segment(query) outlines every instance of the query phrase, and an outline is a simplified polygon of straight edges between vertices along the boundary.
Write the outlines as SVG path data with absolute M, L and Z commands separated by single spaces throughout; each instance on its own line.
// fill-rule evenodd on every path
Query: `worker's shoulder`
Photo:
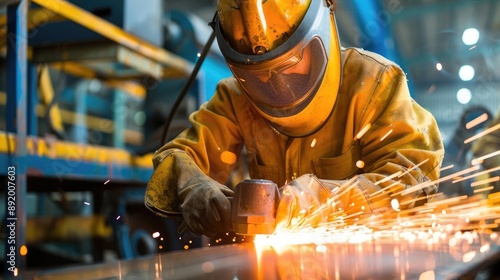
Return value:
M 231 77 L 227 77 L 220 80 L 217 86 L 216 92 L 217 94 L 221 94 L 232 100 L 236 101 L 237 103 L 237 100 L 241 99 L 241 101 L 246 101 L 247 97 L 243 89 L 234 76 L 229 76 Z
M 385 70 L 387 69 L 403 73 L 401 67 L 394 62 L 381 55 L 371 51 L 366 50 L 359 48 L 351 47 L 341 49 L 344 62 L 344 69 L 351 67 L 356 68 L 358 71 L 362 69 L 369 69 L 371 72 L 375 69 Z
M 231 104 L 234 109 L 242 109 L 249 106 L 248 104 L 250 103 L 248 97 L 245 93 L 244 90 L 234 76 L 230 76 L 222 79 L 218 82 L 216 89 L 215 95 L 214 95 L 216 102 L 223 103 L 227 105 Z

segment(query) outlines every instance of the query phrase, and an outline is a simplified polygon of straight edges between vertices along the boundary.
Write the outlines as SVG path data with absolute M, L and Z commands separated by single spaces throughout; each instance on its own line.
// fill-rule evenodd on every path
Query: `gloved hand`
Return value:
M 196 178 L 182 189 L 181 196 L 186 193 L 185 197 L 181 206 L 184 221 L 188 224 L 194 233 L 199 234 L 203 234 L 211 237 L 218 233 L 230 231 L 232 229 L 231 222 L 231 203 L 228 197 L 233 197 L 233 191 L 224 185 L 220 184 L 204 174 L 203 176 Z
M 212 236 L 220 232 L 226 232 L 231 230 L 231 204 L 230 199 L 233 195 L 233 191 L 229 188 L 219 183 L 203 173 L 195 163 L 185 152 L 178 150 L 173 150 L 168 152 L 161 162 L 157 164 L 155 169 L 146 189 L 145 200 L 146 207 L 157 214 L 166 217 L 181 217 L 196 234 Z
M 352 180 L 320 180 L 315 176 L 310 174 L 306 174 L 292 181 L 286 185 L 280 188 L 281 199 L 278 205 L 276 221 L 277 221 L 277 230 L 284 229 L 290 229 L 308 227 L 316 227 L 327 223 L 334 222 L 332 226 L 336 225 L 335 221 L 347 222 L 344 218 L 358 218 L 364 215 L 372 213 L 372 206 L 369 200 L 369 194 L 379 189 L 374 184 L 362 177 L 358 177 Z

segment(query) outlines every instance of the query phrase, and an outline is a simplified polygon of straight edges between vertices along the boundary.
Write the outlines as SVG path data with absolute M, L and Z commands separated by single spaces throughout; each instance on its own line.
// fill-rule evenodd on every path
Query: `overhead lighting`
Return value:
M 463 89 L 458 90 L 457 95 L 457 99 L 461 104 L 465 104 L 469 103 L 472 97 L 471 91 L 470 90 L 466 88 L 461 88 Z
M 437 63 L 436 65 L 436 69 L 439 71 L 440 71 L 444 68 L 443 67 L 441 63 Z
M 462 41 L 467 45 L 473 45 L 477 43 L 479 39 L 480 34 L 478 30 L 474 28 L 467 28 L 463 33 L 462 37 Z
M 469 81 L 473 79 L 475 74 L 475 70 L 472 66 L 468 65 L 464 65 L 460 68 L 459 72 L 459 76 L 462 81 Z

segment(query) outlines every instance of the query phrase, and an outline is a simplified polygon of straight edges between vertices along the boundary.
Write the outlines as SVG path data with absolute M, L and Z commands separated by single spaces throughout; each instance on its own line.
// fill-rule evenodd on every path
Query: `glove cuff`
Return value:
M 178 193 L 178 184 L 182 174 L 181 170 L 184 171 L 190 169 L 195 169 L 190 166 L 196 167 L 200 173 L 201 172 L 188 155 L 183 150 L 173 149 L 164 152 L 162 160 L 156 163 L 155 168 L 146 188 L 145 197 L 145 206 L 154 213 L 163 217 L 172 218 L 182 218 L 180 206 L 182 204 L 182 200 Z M 191 162 L 191 164 L 186 164 L 186 162 Z

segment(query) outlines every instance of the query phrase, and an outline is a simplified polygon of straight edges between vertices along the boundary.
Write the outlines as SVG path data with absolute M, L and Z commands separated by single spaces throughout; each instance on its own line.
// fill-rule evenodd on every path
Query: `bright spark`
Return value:
M 486 122 L 484 121 L 488 120 L 488 115 L 485 113 L 483 113 L 483 114 L 476 118 L 472 120 L 467 123 L 466 124 L 466 128 L 468 129 L 472 128 L 481 123 Z
M 365 125 L 356 135 L 354 139 L 355 141 L 359 139 L 370 129 L 371 125 L 370 123 L 369 123 Z
M 389 135 L 393 132 L 393 129 L 391 129 L 379 140 L 382 141 Z
M 474 187 L 481 185 L 488 184 L 494 182 L 496 182 L 500 180 L 500 176 L 496 176 L 494 177 L 478 181 L 471 183 L 471 186 Z
M 316 140 L 317 142 L 316 138 L 314 138 L 311 143 L 311 147 L 314 147 L 316 144 Z
M 440 168 L 440 171 L 442 171 L 453 168 L 455 166 L 453 164 Z
M 493 132 L 499 129 L 500 129 L 500 124 L 498 124 L 494 126 L 487 129 L 465 140 L 464 139 L 464 144 L 470 143 L 471 142 L 483 136 Z
M 476 165 L 482 163 L 485 159 L 490 158 L 494 156 L 500 155 L 500 150 L 493 152 L 480 157 L 472 160 L 471 163 L 472 165 Z

